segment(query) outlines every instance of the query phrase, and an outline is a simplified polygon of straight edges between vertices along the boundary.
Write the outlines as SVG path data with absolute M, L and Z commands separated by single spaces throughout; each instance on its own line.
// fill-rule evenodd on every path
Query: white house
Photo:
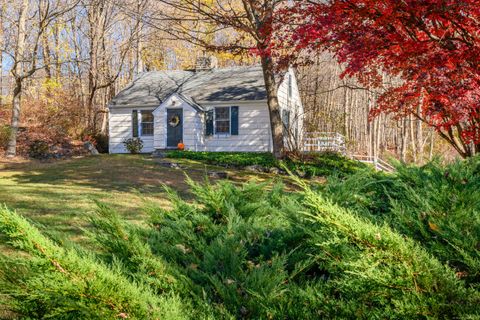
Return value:
M 254 66 L 190 71 L 163 71 L 143 73 L 126 88 L 113 98 L 109 105 L 109 141 L 110 153 L 126 153 L 123 140 L 133 137 L 140 137 L 144 143 L 143 153 L 152 152 L 156 150 L 176 149 L 179 142 L 183 142 L 186 150 L 197 151 L 228 151 L 267 152 L 272 151 L 272 143 L 266 90 L 261 66 Z M 295 75 L 292 69 L 278 78 L 282 80 L 278 94 L 286 142 L 290 142 L 300 138 L 303 124 L 303 108 L 300 98 Z

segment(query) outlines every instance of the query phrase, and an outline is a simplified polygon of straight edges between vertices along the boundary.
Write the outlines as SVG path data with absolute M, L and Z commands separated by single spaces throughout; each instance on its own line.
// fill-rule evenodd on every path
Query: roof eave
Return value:
M 239 105 L 258 104 L 263 103 L 267 103 L 267 99 L 262 99 L 260 100 L 238 100 L 216 101 L 196 101 L 195 103 L 202 107 L 202 108 L 211 106 L 220 105 L 232 104 Z M 109 104 L 108 107 L 109 109 L 116 108 L 157 108 L 160 104 Z

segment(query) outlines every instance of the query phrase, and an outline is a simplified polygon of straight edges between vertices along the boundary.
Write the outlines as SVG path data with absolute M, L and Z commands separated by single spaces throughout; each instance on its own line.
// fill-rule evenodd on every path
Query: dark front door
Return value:
M 183 109 L 167 109 L 167 148 L 177 148 L 179 142 L 183 141 Z

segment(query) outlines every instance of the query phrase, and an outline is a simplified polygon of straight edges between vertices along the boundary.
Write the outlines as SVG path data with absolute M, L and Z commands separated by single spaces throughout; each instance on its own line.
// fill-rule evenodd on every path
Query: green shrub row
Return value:
M 334 153 L 313 154 L 303 159 L 294 159 L 288 158 L 281 161 L 275 159 L 271 153 L 228 152 L 203 152 L 181 151 L 167 151 L 166 156 L 171 158 L 197 160 L 210 164 L 223 166 L 240 168 L 254 165 L 261 166 L 268 169 L 274 167 L 281 168 L 285 167 L 294 173 L 307 177 L 318 176 L 325 176 L 335 174 L 343 176 L 351 174 L 359 170 L 367 168 L 367 166 L 359 162 L 347 158 L 341 155 Z
M 385 223 L 401 234 L 420 243 L 427 251 L 444 263 L 455 269 L 459 277 L 472 284 L 480 285 L 480 156 L 461 161 L 445 166 L 437 160 L 422 167 L 398 165 L 396 175 L 387 175 L 379 173 L 361 172 L 345 178 L 331 177 L 328 184 L 320 187 L 320 191 L 337 204 L 356 212 L 374 223 Z

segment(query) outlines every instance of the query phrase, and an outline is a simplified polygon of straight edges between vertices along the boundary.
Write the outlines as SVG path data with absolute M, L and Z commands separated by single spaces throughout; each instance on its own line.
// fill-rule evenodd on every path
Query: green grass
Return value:
M 142 221 L 144 217 L 142 208 L 149 202 L 165 207 L 169 206 L 163 186 L 166 185 L 188 197 L 188 187 L 185 183 L 185 172 L 196 181 L 203 181 L 206 171 L 220 168 L 206 166 L 199 162 L 185 160 L 173 160 L 182 164 L 185 170 L 178 170 L 164 167 L 156 160 L 144 155 L 102 155 L 97 157 L 90 157 L 50 162 L 31 161 L 27 162 L 0 164 L 0 204 L 4 204 L 36 222 L 48 227 L 50 233 L 74 238 L 81 234 L 81 228 L 85 227 L 84 215 L 96 208 L 95 201 L 100 201 L 118 210 L 124 217 L 133 222 Z M 242 181 L 254 178 L 262 181 L 271 177 L 267 175 L 255 176 L 251 174 L 229 169 L 230 175 L 234 181 Z

